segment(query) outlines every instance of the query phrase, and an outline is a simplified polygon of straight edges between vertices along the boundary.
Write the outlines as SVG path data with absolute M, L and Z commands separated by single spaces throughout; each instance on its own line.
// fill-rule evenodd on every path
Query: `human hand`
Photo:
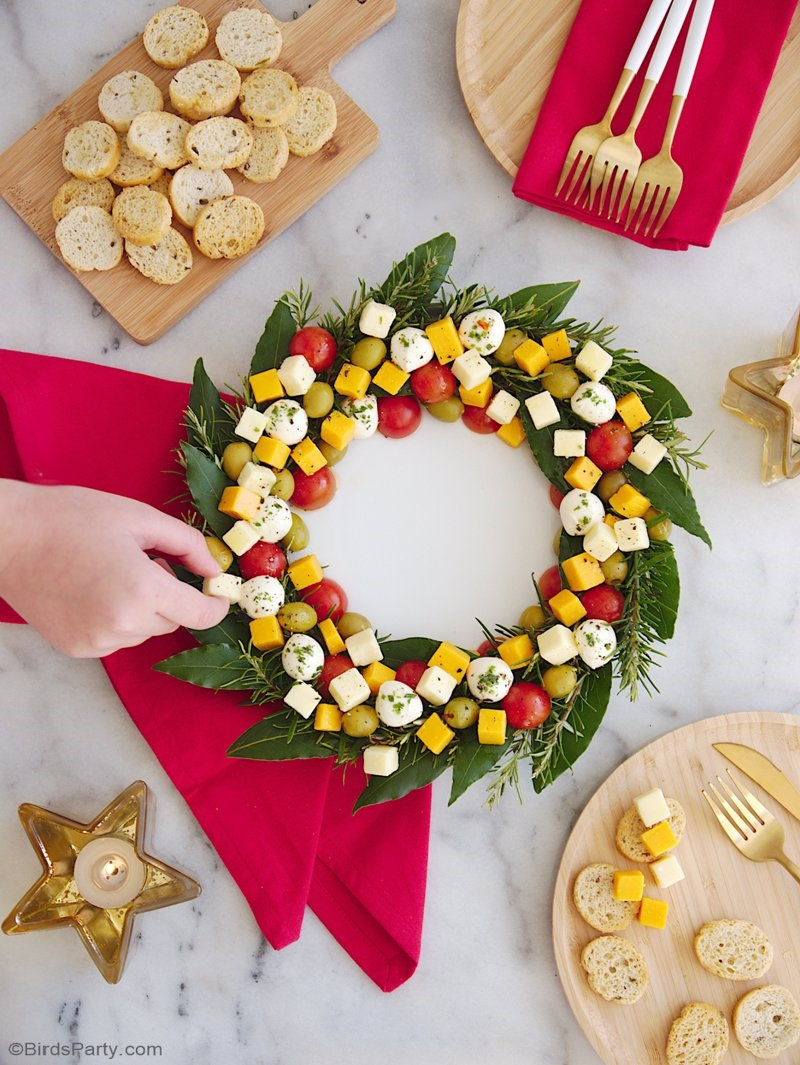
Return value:
M 75 657 L 100 657 L 125 647 L 136 646 L 150 637 L 171 632 L 182 626 L 200 630 L 218 624 L 229 610 L 227 601 L 209 596 L 178 580 L 163 560 L 148 558 L 148 552 L 169 555 L 200 576 L 216 576 L 221 570 L 208 551 L 201 532 L 136 500 L 79 487 L 39 486 L 0 479 L 0 595 L 56 649 Z

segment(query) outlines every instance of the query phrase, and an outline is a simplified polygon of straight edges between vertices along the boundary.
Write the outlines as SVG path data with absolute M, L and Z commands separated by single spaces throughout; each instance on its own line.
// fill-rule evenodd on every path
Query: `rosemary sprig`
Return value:
M 310 321 L 314 321 L 319 317 L 320 309 L 318 305 L 312 305 L 312 292 L 302 278 L 296 291 L 289 290 L 285 295 L 284 299 L 299 329 L 304 327 Z
M 674 468 L 685 487 L 689 489 L 689 477 L 693 469 L 706 470 L 708 465 L 700 458 L 703 449 L 712 434 L 710 432 L 696 447 L 691 447 L 689 437 L 677 427 L 673 419 L 655 421 L 647 427 L 650 434 L 662 443 L 667 449 L 668 454 Z
M 522 797 L 519 781 L 520 762 L 530 755 L 530 732 L 518 732 L 512 740 L 504 759 L 493 775 L 487 788 L 486 806 L 491 809 L 499 802 L 508 787 L 513 787 L 521 803 Z
M 632 552 L 628 554 L 629 572 L 624 585 L 625 606 L 620 628 L 615 666 L 621 692 L 628 691 L 631 702 L 637 699 L 640 685 L 651 696 L 659 690 L 649 675 L 657 657 L 663 657 L 664 653 L 656 645 L 664 642 L 658 633 L 654 613 L 663 589 L 663 582 L 659 570 L 659 551 L 656 543 L 652 543 L 649 552 Z
M 203 407 L 196 411 L 187 406 L 184 416 L 184 425 L 188 432 L 191 440 L 210 458 L 220 467 L 221 463 L 215 446 L 216 426 L 216 418 L 213 411 L 207 413 Z M 178 463 L 185 468 L 185 461 L 179 449 L 178 454 Z

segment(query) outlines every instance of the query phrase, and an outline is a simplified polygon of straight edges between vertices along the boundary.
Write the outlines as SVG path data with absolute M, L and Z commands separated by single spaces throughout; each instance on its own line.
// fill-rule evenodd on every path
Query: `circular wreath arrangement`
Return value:
M 525 760 L 537 793 L 575 763 L 599 727 L 609 701 L 613 674 L 632 698 L 655 687 L 649 677 L 661 644 L 673 636 L 679 600 L 679 577 L 670 535 L 673 522 L 711 545 L 688 486 L 689 468 L 705 466 L 675 422 L 692 412 L 674 385 L 613 344 L 614 328 L 561 317 L 578 283 L 537 285 L 501 298 L 481 284 L 458 289 L 448 277 L 456 240 L 444 233 L 395 263 L 385 283 L 369 288 L 362 280 L 350 303 L 321 316 L 304 284 L 281 297 L 268 319 L 239 394 L 222 397 L 197 361 L 179 456 L 193 508 L 186 518 L 201 527 L 224 572 L 203 584 L 206 593 L 228 597 L 232 607 L 222 625 L 194 634 L 201 645 L 173 656 L 155 668 L 201 687 L 246 691 L 250 705 L 278 704 L 229 748 L 229 756 L 266 760 L 333 757 L 339 765 L 362 760 L 368 781 L 354 808 L 399 797 L 452 769 L 451 803 L 477 780 L 490 774 L 489 803 L 518 783 Z M 307 549 L 310 534 L 299 512 L 327 504 L 337 488 L 332 468 L 351 445 L 375 433 L 401 438 L 416 429 L 424 410 L 516 447 L 526 443 L 550 486 L 563 526 L 558 539 L 558 563 L 532 582 L 537 599 L 514 625 L 483 626 L 485 640 L 475 652 L 435 638 L 382 638 L 365 617 L 349 611 L 345 593 Z

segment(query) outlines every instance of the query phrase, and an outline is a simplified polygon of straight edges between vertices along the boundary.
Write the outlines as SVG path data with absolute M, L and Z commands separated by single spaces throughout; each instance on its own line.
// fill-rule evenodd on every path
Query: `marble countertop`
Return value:
M 696 410 L 689 429 L 697 440 L 714 431 L 705 451 L 711 470 L 694 481 L 698 501 L 715 544 L 713 552 L 683 534 L 675 536 L 684 591 L 677 633 L 657 678 L 661 694 L 633 705 L 616 696 L 590 753 L 550 792 L 486 812 L 479 787 L 448 811 L 446 784 L 435 787 L 428 898 L 421 963 L 413 979 L 390 996 L 377 991 L 309 912 L 300 941 L 278 954 L 266 946 L 246 904 L 182 800 L 118 702 L 99 663 L 62 658 L 25 628 L 5 627 L 0 635 L 0 909 L 5 913 L 38 874 L 37 863 L 16 817 L 16 805 L 27 800 L 88 819 L 137 776 L 149 782 L 158 802 L 151 834 L 152 852 L 193 872 L 205 887 L 197 902 L 142 917 L 122 985 L 105 986 L 72 931 L 0 939 L 0 1062 L 11 1042 L 162 1045 L 165 1065 L 235 1062 L 248 1065 L 366 1064 L 373 1061 L 476 1065 L 490 1054 L 504 1065 L 596 1065 L 598 1060 L 570 1013 L 555 972 L 550 929 L 550 898 L 559 857 L 576 816 L 596 788 L 627 755 L 675 726 L 739 708 L 795 711 L 800 559 L 796 545 L 798 485 L 761 486 L 759 433 L 719 408 L 727 368 L 770 354 L 800 298 L 800 182 L 754 214 L 719 232 L 712 249 L 659 254 L 518 202 L 472 126 L 460 95 L 453 57 L 458 0 L 401 0 L 396 20 L 339 65 L 337 78 L 379 123 L 382 145 L 357 171 L 157 343 L 143 349 L 128 338 L 4 203 L 0 208 L 0 342 L 5 347 L 50 353 L 186 380 L 199 354 L 217 381 L 233 380 L 249 357 L 273 300 L 303 276 L 318 294 L 347 298 L 357 276 L 380 279 L 393 258 L 445 228 L 459 237 L 454 275 L 508 291 L 532 281 L 583 279 L 571 310 L 581 318 L 619 323 L 620 339 L 681 386 Z M 408 593 L 398 592 L 388 573 L 364 575 L 352 550 L 353 524 L 332 519 L 324 535 L 338 574 L 366 614 L 386 615 L 385 628 L 408 633 L 422 601 L 428 620 L 498 616 L 508 586 L 527 599 L 503 568 L 524 547 L 538 569 L 548 562 L 556 520 L 540 480 L 521 536 L 511 509 L 491 527 L 465 520 L 456 551 L 412 559 Z M 0 67 L 0 150 L 8 146 L 140 30 L 159 0 L 6 0 L 0 7 L 4 60 Z M 403 523 L 379 524 L 392 496 L 364 466 L 343 506 L 375 492 L 356 524 L 406 559 Z M 421 526 L 430 530 L 449 520 L 437 484 L 379 445 L 375 462 L 390 457 Z M 466 519 L 482 441 L 463 431 L 449 459 Z M 458 565 L 485 557 L 496 577 L 477 606 Z M 465 621 L 452 638 L 476 641 L 473 623 Z M 274 14 L 291 17 L 291 0 L 277 0 Z

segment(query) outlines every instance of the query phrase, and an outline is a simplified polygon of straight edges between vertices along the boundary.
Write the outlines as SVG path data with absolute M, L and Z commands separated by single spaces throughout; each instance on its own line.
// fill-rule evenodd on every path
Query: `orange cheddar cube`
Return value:
M 289 446 L 277 439 L 263 435 L 258 441 L 254 449 L 254 454 L 259 461 L 276 469 L 284 468 L 291 452 Z
M 416 732 L 418 739 L 435 755 L 439 755 L 455 736 L 454 731 L 450 729 L 436 713 L 432 713 Z
M 607 513 L 604 519 L 604 523 L 610 527 L 614 528 L 613 527 L 617 522 L 621 520 L 619 516 Z
M 507 719 L 505 711 L 499 709 L 481 708 L 479 712 L 478 725 L 478 735 L 479 743 L 485 745 L 503 745 L 506 740 Z
M 267 651 L 283 646 L 284 641 L 283 632 L 275 616 L 269 616 L 251 620 L 249 624 L 251 640 L 253 644 L 258 650 Z
M 666 928 L 669 906 L 667 901 L 643 897 L 640 906 L 638 914 L 638 919 L 639 923 L 647 927 L 662 929 Z
M 514 349 L 513 356 L 518 367 L 533 377 L 537 376 L 549 365 L 550 359 L 544 347 L 532 339 L 527 339 Z
M 350 443 L 354 437 L 356 426 L 356 420 L 335 409 L 321 422 L 320 433 L 321 439 L 337 450 L 344 450 Z
M 424 329 L 440 364 L 448 364 L 463 353 L 464 347 L 458 335 L 458 331 L 451 317 L 431 323 Z
M 390 361 L 385 361 L 381 365 L 374 377 L 373 383 L 391 395 L 396 395 L 407 381 L 411 375 Z
M 325 642 L 328 651 L 331 656 L 345 652 L 345 644 L 334 623 L 329 617 L 319 622 L 318 626 Z
M 284 396 L 285 391 L 278 375 L 277 369 L 270 369 L 249 377 L 249 383 L 256 403 L 269 402 Z
M 678 844 L 678 839 L 673 830 L 669 821 L 662 821 L 642 833 L 640 838 L 642 842 L 653 857 L 657 857 L 673 849 Z
M 567 589 L 563 589 L 548 601 L 549 607 L 558 621 L 565 626 L 570 627 L 587 615 L 581 601 L 574 593 Z
M 650 500 L 630 484 L 625 484 L 609 498 L 609 504 L 613 509 L 626 518 L 644 517 L 651 505 Z
M 516 448 L 522 443 L 525 438 L 525 433 L 523 424 L 520 418 L 515 416 L 508 424 L 502 426 L 496 431 L 495 435 L 510 447 Z
M 341 368 L 334 383 L 334 389 L 341 395 L 354 399 L 361 399 L 365 396 L 371 380 L 369 372 L 362 367 L 346 362 Z
M 541 343 L 545 350 L 549 358 L 550 362 L 556 362 L 571 358 L 572 351 L 565 328 L 560 330 L 546 335 L 542 338 Z
M 326 458 L 316 445 L 310 438 L 306 437 L 294 447 L 291 453 L 293 460 L 302 471 L 309 476 L 317 472 L 328 464 Z
M 614 898 L 620 901 L 642 901 L 644 888 L 644 874 L 638 870 L 617 870 L 614 874 L 612 893 Z
M 378 661 L 371 663 L 362 670 L 362 675 L 370 689 L 371 695 L 376 696 L 382 683 L 395 679 L 396 671 Z
M 334 704 L 320 703 L 316 708 L 313 728 L 318 731 L 335 732 L 341 732 L 343 714 L 339 708 Z
M 458 681 L 462 681 L 471 660 L 469 654 L 447 641 L 443 641 L 426 664 L 431 667 L 438 666 L 454 677 Z
M 505 663 L 513 669 L 520 668 L 527 665 L 533 660 L 534 650 L 532 642 L 528 634 L 524 633 L 506 640 L 498 644 L 498 653 Z
M 562 562 L 561 566 L 570 588 L 574 592 L 586 591 L 605 582 L 605 578 L 599 562 L 586 552 L 570 557 Z
M 261 501 L 259 494 L 251 490 L 237 486 L 228 486 L 223 491 L 217 508 L 223 513 L 238 520 L 250 520 L 255 516 Z
M 288 567 L 287 573 L 295 589 L 299 591 L 318 583 L 324 578 L 323 569 L 316 555 L 312 554 L 293 561 Z
M 651 420 L 651 415 L 640 398 L 636 393 L 631 392 L 617 400 L 616 409 L 628 429 L 633 432 L 640 428 Z
M 459 394 L 461 399 L 465 406 L 473 406 L 484 408 L 488 405 L 490 399 L 493 393 L 494 386 L 491 378 L 487 378 L 483 383 L 471 389 L 467 389 L 462 386 L 459 387 Z
M 600 479 L 603 471 L 588 457 L 584 456 L 575 459 L 564 475 L 564 479 L 574 488 L 591 491 Z

